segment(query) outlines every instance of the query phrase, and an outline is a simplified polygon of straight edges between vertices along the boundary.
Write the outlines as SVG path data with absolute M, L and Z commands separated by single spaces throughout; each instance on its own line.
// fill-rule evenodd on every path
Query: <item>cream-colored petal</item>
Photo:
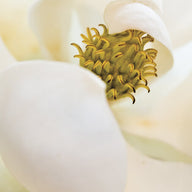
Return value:
M 175 64 L 171 71 L 157 81 L 152 84 L 151 93 L 148 95 L 139 95 L 135 104 L 133 105 L 125 103 L 115 104 L 112 107 L 115 115 L 125 133 L 128 142 L 129 142 L 144 153 L 150 156 L 170 161 L 182 161 L 190 163 L 192 158 L 191 142 L 192 140 L 191 135 L 192 118 L 191 114 L 192 104 L 191 100 L 192 96 L 192 65 L 191 58 L 192 42 L 174 52 L 175 60 Z
M 163 4 L 164 14 L 164 20 L 166 24 L 170 34 L 173 45 L 173 47 L 177 47 L 182 46 L 189 41 L 192 40 L 192 10 L 191 12 L 192 5 L 192 1 L 190 0 L 182 0 L 184 1 L 176 0 L 172 1 L 166 0 L 164 0 Z
M 27 190 L 25 190 L 23 186 L 21 186 L 9 172 L 4 165 L 4 164 L 0 158 L 0 191 L 3 192 L 27 192 Z
M 7 48 L 6 48 L 4 43 L 0 37 L 0 71 L 4 69 L 6 67 L 13 63 L 15 60 L 15 59 L 9 52 Z
M 35 0 L 31 6 L 29 16 L 29 21 L 34 32 L 37 36 L 41 45 L 42 50 L 47 59 L 57 60 L 68 61 L 70 56 L 69 55 L 69 51 L 70 43 L 68 39 L 69 37 L 70 30 L 72 18 L 71 19 L 72 12 L 73 0 L 67 1 L 69 0 Z
M 106 100 L 104 83 L 93 74 L 86 70 L 69 64 L 56 62 L 38 61 L 20 63 L 11 67 L 2 73 L 0 77 L 0 152 L 5 163 L 11 172 L 31 192 L 62 192 L 66 191 L 75 192 L 112 192 L 123 191 L 126 184 L 127 164 L 127 160 L 126 145 Z
M 135 192 L 191 192 L 192 186 L 192 165 L 188 164 L 171 162 L 168 162 L 156 160 L 149 158 L 139 153 L 129 146 L 128 147 L 128 170 L 127 187 L 126 191 Z
M 153 45 L 158 51 L 158 56 L 156 60 L 157 64 L 158 75 L 160 75 L 166 72 L 171 68 L 173 63 L 173 59 L 171 49 L 169 36 L 166 28 L 161 18 L 154 10 L 147 6 L 143 4 L 139 3 L 131 3 L 128 1 L 124 0 L 122 1 L 115 1 L 111 3 L 106 7 L 105 11 L 105 15 L 104 15 L 107 26 L 108 25 L 110 33 L 116 33 L 124 31 L 128 29 L 135 29 L 147 32 L 149 34 L 155 38 L 155 41 Z
M 163 11 L 163 9 L 162 0 L 118 0 L 119 2 L 122 1 L 120 2 L 131 3 L 140 3 L 147 6 L 151 8 L 156 12 L 161 15 Z
M 106 7 L 108 3 L 112 2 L 114 0 L 99 0 L 95 1 L 85 0 L 78 1 L 80 0 L 76 0 L 76 4 L 75 5 L 78 16 L 78 18 L 80 21 L 82 28 L 83 31 L 85 31 L 87 27 L 97 27 L 98 25 L 99 24 L 104 23 L 104 19 L 103 18 L 105 7 Z M 161 12 L 162 8 L 162 4 L 161 0 L 126 0 L 126 2 L 133 3 L 138 2 L 148 6 L 157 11 Z M 122 0 L 117 0 L 120 1 Z
M 82 29 L 85 30 L 86 30 L 87 27 L 97 27 L 98 25 L 99 24 L 104 23 L 103 15 L 104 11 L 105 8 L 108 3 L 112 1 L 113 0 L 99 0 L 95 1 L 85 0 L 78 1 L 80 0 L 76 0 L 76 5 L 75 5 L 78 17 L 81 24 Z
M 0 35 L 8 48 L 13 55 L 19 60 L 24 60 L 28 59 L 39 58 L 40 56 L 40 51 L 38 43 L 30 28 L 28 24 L 27 17 L 27 10 L 28 6 L 32 0 L 1 0 L 0 3 Z
M 4 165 L 0 157 L 0 191 L 5 192 L 26 192 L 26 191 L 21 184 L 18 183 L 15 179 L 9 172 Z M 0 71 L 4 70 L 4 69 L 10 65 L 15 62 L 15 58 L 11 55 L 5 46 L 4 43 L 0 37 Z

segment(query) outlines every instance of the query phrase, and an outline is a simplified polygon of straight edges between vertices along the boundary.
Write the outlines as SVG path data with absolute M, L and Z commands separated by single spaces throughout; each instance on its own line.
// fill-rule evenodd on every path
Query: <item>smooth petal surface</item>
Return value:
M 5 46 L 4 43 L 0 37 L 0 71 L 4 69 L 4 68 L 8 66 L 14 62 L 15 62 L 15 58 L 13 58 L 13 57 L 9 52 Z
M 25 191 L 23 187 L 19 184 L 17 182 L 15 179 L 16 178 L 13 178 L 4 165 L 1 159 L 0 160 L 0 191 L 13 192 L 23 192 Z M 4 69 L 10 65 L 15 62 L 15 60 L 11 54 L 9 52 L 5 46 L 4 43 L 0 37 L 0 71 L 4 70 Z
M 46 58 L 54 60 L 58 60 L 67 61 L 69 60 L 69 51 L 70 43 L 68 39 L 72 20 L 71 16 L 72 12 L 73 0 L 68 1 L 66 0 L 35 0 L 31 6 L 29 16 L 29 21 L 34 32 L 37 36 L 41 45 L 41 47 Z
M 133 3 L 140 3 L 147 6 L 151 8 L 156 12 L 160 14 L 163 12 L 162 7 L 163 9 L 162 5 L 163 7 L 162 2 L 162 0 L 118 0 L 119 2 L 122 1 L 120 2 Z
M 112 192 L 123 191 L 126 183 L 127 161 L 126 146 L 115 120 L 109 108 L 105 95 L 105 86 L 103 82 L 87 70 L 64 63 L 41 61 L 22 62 L 11 67 L 0 75 L 0 152 L 3 160 L 13 175 L 31 192 L 62 192 L 66 191 L 75 192 Z
M 150 95 L 139 95 L 135 104 L 130 106 L 126 103 L 116 104 L 112 106 L 114 113 L 122 128 L 125 132 L 125 136 L 130 143 L 147 155 L 157 158 L 169 161 L 184 161 L 182 162 L 192 163 L 192 152 L 191 148 L 192 144 L 191 132 L 192 122 L 192 112 L 191 114 L 192 104 L 191 100 L 192 96 L 192 64 L 191 59 L 192 42 L 174 52 L 175 58 L 175 64 L 171 71 L 157 81 L 152 84 Z
M 9 49 L 16 59 L 21 60 L 31 59 L 40 57 L 40 51 L 38 43 L 30 28 L 28 24 L 27 17 L 27 10 L 29 3 L 33 0 L 0 0 L 0 35 L 3 40 L 8 48 Z
M 27 190 L 25 190 L 23 186 L 16 181 L 14 177 L 10 174 L 4 165 L 1 159 L 0 160 L 0 191 L 3 192 L 27 192 Z
M 190 0 L 182 0 L 184 1 L 176 0 L 172 1 L 168 0 L 164 0 L 163 3 L 164 14 L 163 14 L 165 22 L 169 31 L 173 45 L 173 47 L 177 47 L 182 46 L 189 41 L 192 40 L 192 10 L 191 12 L 192 5 L 192 1 Z
M 129 146 L 128 147 L 128 155 L 129 153 L 128 162 L 128 167 L 129 173 L 128 171 L 127 186 L 126 191 L 135 192 L 191 192 L 192 186 L 192 165 L 182 163 L 168 162 L 156 160 L 152 159 L 141 154 Z
M 114 0 L 99 0 L 95 1 L 85 0 L 78 1 L 80 0 L 76 0 L 76 4 L 75 5 L 78 16 L 79 19 L 83 30 L 86 30 L 87 27 L 95 27 L 99 25 L 97 24 L 101 24 L 104 23 L 104 19 L 103 18 L 105 7 L 106 7 L 108 3 L 112 2 Z M 146 5 L 157 11 L 161 12 L 162 8 L 162 1 L 160 0 L 126 0 L 126 2 L 131 3 L 136 3 L 134 2 L 142 3 L 145 5 Z M 117 0 L 119 1 L 121 0 Z
M 77 13 L 82 29 L 86 31 L 86 28 L 89 27 L 97 27 L 99 23 L 100 24 L 104 23 L 103 14 L 104 14 L 104 10 L 107 4 L 113 0 L 99 0 L 95 1 L 85 0 L 78 1 L 80 0 L 76 0 L 75 8 L 76 8 Z
M 168 33 L 166 28 L 160 16 L 151 8 L 150 7 L 140 3 L 132 3 L 126 0 L 118 1 L 118 0 L 111 3 L 106 7 L 105 11 L 105 15 L 104 15 L 107 26 L 108 25 L 110 33 L 117 33 L 130 29 L 135 29 L 143 31 L 149 34 L 155 38 L 155 42 L 151 45 L 158 50 L 158 55 L 156 61 L 157 65 L 158 75 L 160 75 L 166 72 L 171 68 L 173 63 L 173 59 L 171 51 L 170 41 Z

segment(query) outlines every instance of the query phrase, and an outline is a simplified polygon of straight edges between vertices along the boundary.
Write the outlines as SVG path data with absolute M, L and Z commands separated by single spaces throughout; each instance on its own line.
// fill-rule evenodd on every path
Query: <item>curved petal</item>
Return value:
M 5 46 L 4 43 L 0 37 L 0 71 L 2 70 L 9 65 L 14 62 L 15 62 L 15 60 L 11 54 L 9 52 Z
M 163 16 L 171 37 L 173 45 L 173 47 L 178 47 L 183 45 L 189 41 L 192 40 L 192 11 L 191 13 L 192 1 L 190 0 L 185 0 L 181 1 L 179 0 L 169 1 L 165 0 L 163 3 L 164 14 Z
M 129 146 L 128 147 L 128 168 L 129 172 L 128 173 L 127 186 L 126 191 L 139 192 L 148 192 L 146 191 L 153 192 L 190 192 L 192 188 L 192 165 L 182 163 L 168 162 L 156 160 L 152 159 L 141 154 L 136 151 Z
M 78 20 L 79 19 L 83 30 L 84 30 L 88 27 L 98 26 L 98 24 L 100 24 L 104 23 L 104 21 L 103 16 L 106 5 L 114 0 L 96 0 L 98 1 L 82 0 L 80 1 L 76 0 L 76 5 L 75 5 L 78 16 Z M 161 12 L 162 8 L 162 4 L 161 0 L 126 0 L 126 2 L 132 3 L 137 2 L 142 3 L 145 5 L 150 7 L 158 12 Z M 117 0 L 119 1 L 121 0 Z
M 161 18 L 154 10 L 147 6 L 143 4 L 139 3 L 132 3 L 126 0 L 121 0 L 123 1 L 115 1 L 111 3 L 106 7 L 104 16 L 107 24 L 111 33 L 118 33 L 124 31 L 128 29 L 135 29 L 143 31 L 149 34 L 155 38 L 155 41 L 153 45 L 158 51 L 159 52 L 156 61 L 158 65 L 157 64 L 158 75 L 160 75 L 168 71 L 171 67 L 173 63 L 173 59 L 171 49 L 169 36 L 166 28 Z
M 118 0 L 119 2 L 122 1 L 120 2 L 131 3 L 140 3 L 151 8 L 156 12 L 160 14 L 163 12 L 163 6 L 162 8 L 163 4 L 162 6 L 162 0 Z
M 191 133 L 192 118 L 191 114 L 192 104 L 191 100 L 192 96 L 192 64 L 191 59 L 192 42 L 184 47 L 175 51 L 175 64 L 171 71 L 152 85 L 152 91 L 148 96 L 142 95 L 139 96 L 135 105 L 126 105 L 125 103 L 120 105 L 112 106 L 114 113 L 127 137 L 132 138 L 127 140 L 129 142 L 144 153 L 150 156 L 161 159 L 171 161 L 181 161 L 189 163 L 192 163 L 192 152 L 191 148 L 192 144 Z
M 5 192 L 28 192 L 18 183 L 17 182 L 13 176 L 11 175 L 10 174 L 4 165 L 1 159 L 0 160 L 0 191 Z
M 17 181 L 13 178 L 5 167 L 0 157 L 0 191 L 18 192 L 24 192 L 25 190 L 21 185 L 17 183 Z M 11 55 L 5 46 L 4 43 L 0 37 L 0 71 L 4 70 L 4 69 L 10 65 L 15 62 L 15 58 Z
M 29 16 L 29 21 L 34 32 L 37 36 L 41 45 L 42 50 L 45 56 L 50 59 L 68 61 L 69 59 L 69 50 L 70 42 L 68 41 L 71 24 L 72 8 L 73 4 L 73 0 L 68 1 L 66 0 L 36 0 L 31 6 Z
M 30 29 L 28 25 L 27 18 L 27 8 L 30 2 L 30 0 L 7 0 L 5 1 L 1 0 L 0 3 L 0 35 L 8 48 L 13 55 L 19 60 L 24 60 L 28 59 L 39 58 L 40 56 L 40 51 L 38 43 L 36 39 Z
M 127 161 L 126 146 L 105 97 L 105 87 L 103 82 L 87 70 L 64 63 L 39 61 L 32 61 L 18 64 L 11 67 L 0 75 L 0 115 L 0 151 L 3 159 L 7 166 L 20 182 L 24 184 L 29 191 L 61 192 L 65 191 L 78 192 L 112 192 L 123 191 L 126 183 Z

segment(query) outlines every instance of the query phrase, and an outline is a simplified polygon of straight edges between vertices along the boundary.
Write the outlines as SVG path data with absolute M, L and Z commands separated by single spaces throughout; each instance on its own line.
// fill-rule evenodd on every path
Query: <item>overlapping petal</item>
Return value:
M 105 99 L 103 83 L 87 71 L 63 63 L 40 61 L 32 62 L 16 63 L 0 75 L 0 111 L 2 115 L 0 119 L 0 148 L 4 161 L 12 173 L 31 191 L 87 191 L 96 192 L 101 191 L 120 191 L 124 189 L 126 174 L 126 153 L 123 141 Z M 176 65 L 172 70 L 152 85 L 152 91 L 150 95 L 139 94 L 135 105 L 124 103 L 117 103 L 111 107 L 123 131 L 128 142 L 148 156 L 168 161 L 181 161 L 187 163 L 192 163 L 191 138 L 191 107 L 190 100 L 192 93 L 182 94 L 192 86 L 190 57 L 191 43 L 187 47 L 175 52 Z M 73 1 L 59 0 L 36 0 L 30 11 L 30 21 L 34 31 L 37 36 L 47 58 L 55 60 L 69 60 L 69 40 L 73 7 L 76 9 L 82 28 L 91 27 L 103 22 L 102 15 L 104 8 L 110 0 L 102 1 L 75 1 L 76 7 Z M 105 14 L 105 18 L 111 33 L 118 32 L 129 29 L 140 29 L 155 37 L 155 47 L 159 51 L 158 64 L 158 71 L 160 75 L 168 71 L 171 67 L 173 62 L 170 43 L 166 28 L 161 19 L 162 4 L 160 0 L 119 0 L 108 5 Z M 128 190 L 136 192 L 161 189 L 166 192 L 175 191 L 189 191 L 191 187 L 191 165 L 183 164 L 178 168 L 178 163 L 157 161 L 138 154 L 128 147 L 128 152 L 131 156 L 129 160 Z M 165 4 L 166 21 L 175 47 L 191 39 L 191 18 L 188 9 L 190 2 L 181 5 L 179 1 L 175 1 L 177 7 L 171 10 L 168 0 Z M 38 47 L 33 38 L 29 38 L 30 32 L 22 27 L 18 29 L 13 23 L 23 22 L 23 14 L 20 19 L 10 22 L 1 34 L 11 51 L 20 59 L 24 58 L 21 54 L 28 58 L 38 54 Z M 0 60 L 0 69 L 3 69 L 15 61 L 3 46 L 0 50 L 3 56 Z M 176 10 L 185 10 L 185 22 L 175 15 Z M 21 36 L 24 43 L 16 49 L 17 41 L 21 41 Z M 180 181 L 180 186 L 174 185 L 176 180 Z M 164 178 L 163 184 L 158 181 Z M 138 186 L 138 180 L 143 182 Z M 187 179 L 182 179 L 183 174 Z M 167 182 L 166 188 L 162 187 Z M 10 37 L 4 35 L 10 33 Z M 174 25 L 176 19 L 178 24 Z M 15 34 L 10 32 L 15 30 Z M 20 34 L 20 29 L 24 31 Z
M 82 30 L 85 31 L 87 27 L 97 27 L 99 23 L 100 24 L 103 24 L 104 22 L 103 16 L 104 12 L 104 10 L 107 4 L 113 0 L 96 0 L 98 1 L 82 0 L 80 1 L 76 0 L 76 2 L 75 6 L 76 10 L 81 26 Z
M 191 77 L 192 73 L 192 64 L 190 58 L 191 57 L 192 43 L 190 43 L 185 46 L 175 51 L 175 64 L 172 70 L 165 76 L 153 84 L 151 93 L 147 96 L 141 94 L 137 99 L 137 103 L 134 105 L 126 105 L 126 103 L 119 105 L 113 106 L 114 113 L 126 135 L 128 141 L 147 155 L 157 158 L 170 161 L 181 161 L 191 163 L 192 158 L 191 143 L 191 127 L 192 123 L 191 108 L 192 108 L 191 103 L 192 91 L 191 93 L 192 83 Z
M 135 29 L 143 31 L 149 34 L 155 38 L 155 42 L 152 46 L 158 50 L 158 55 L 156 61 L 158 65 L 157 66 L 158 74 L 160 75 L 166 72 L 170 69 L 173 64 L 173 59 L 171 49 L 171 45 L 168 33 L 166 27 L 163 22 L 161 18 L 155 11 L 156 9 L 150 8 L 155 6 L 152 3 L 151 7 L 144 4 L 139 2 L 133 3 L 132 1 L 124 0 L 116 1 L 112 2 L 106 7 L 105 11 L 105 15 L 104 15 L 107 26 L 108 25 L 110 33 L 118 33 L 130 29 Z M 143 2 L 147 2 L 147 5 L 151 3 L 149 1 L 140 1 Z
M 0 35 L 3 40 L 8 48 L 15 57 L 19 60 L 24 60 L 28 59 L 39 58 L 40 56 L 40 51 L 38 43 L 28 24 L 27 15 L 27 9 L 29 5 L 32 0 L 5 0 L 7 1 L 1 0 L 0 3 Z
M 168 162 L 152 159 L 140 153 L 129 146 L 128 147 L 128 152 L 129 156 L 128 161 L 128 167 L 129 173 L 128 171 L 127 186 L 126 191 L 137 192 L 173 192 L 190 192 L 192 188 L 192 182 L 191 184 L 192 174 L 192 165 L 188 164 L 172 162 Z
M 4 68 L 8 66 L 12 63 L 15 62 L 15 58 L 11 55 L 7 49 L 7 47 L 5 47 L 4 43 L 0 37 L 0 71 L 4 69 Z
M 0 158 L 0 191 L 5 192 L 27 192 L 22 185 L 18 183 L 13 176 L 12 176 L 4 165 L 4 164 Z
M 68 1 L 68 0 L 38 0 L 34 1 L 30 9 L 29 17 L 29 21 L 34 32 L 38 38 L 45 57 L 49 59 L 63 61 L 68 61 L 70 57 L 69 52 L 69 48 L 70 44 L 69 39 L 71 24 L 72 20 L 72 16 L 73 0 Z
M 0 149 L 3 160 L 11 172 L 28 190 L 33 191 L 59 192 L 68 191 L 78 192 L 81 191 L 104 192 L 123 191 L 126 183 L 127 162 L 126 151 L 126 146 L 106 100 L 104 83 L 87 70 L 64 63 L 43 61 L 29 61 L 12 65 L 0 75 Z
M 85 0 L 78 1 L 80 0 L 76 0 L 75 5 L 76 10 L 77 12 L 78 18 L 82 27 L 82 30 L 84 30 L 88 27 L 95 27 L 99 24 L 101 24 L 105 22 L 103 17 L 105 8 L 107 5 L 108 4 L 114 0 L 99 0 L 95 1 Z M 162 10 L 162 4 L 161 0 L 126 0 L 126 2 L 130 3 L 134 3 L 136 2 L 141 3 L 145 5 L 150 7 L 156 11 L 160 13 Z
M 10 173 L 5 166 L 1 159 L 0 160 L 0 191 L 13 192 L 24 192 L 26 191 L 21 184 L 19 184 L 16 180 Z M 1 38 L 0 40 L 0 72 L 1 72 L 11 65 L 11 64 L 15 63 L 15 59 L 10 53 L 5 46 Z

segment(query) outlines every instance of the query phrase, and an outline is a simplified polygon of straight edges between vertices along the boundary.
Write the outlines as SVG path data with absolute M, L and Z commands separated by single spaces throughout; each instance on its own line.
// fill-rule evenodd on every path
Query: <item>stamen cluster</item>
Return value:
M 86 44 L 86 48 L 84 52 L 78 44 L 72 43 L 78 50 L 80 54 L 73 56 L 80 59 L 80 65 L 90 70 L 100 77 L 106 84 L 106 93 L 108 100 L 115 100 L 126 97 L 130 97 L 134 104 L 135 98 L 133 94 L 137 89 L 141 87 L 145 88 L 150 91 L 146 77 L 151 76 L 157 76 L 156 71 L 156 64 L 154 61 L 157 55 L 157 50 L 153 48 L 145 49 L 145 45 L 150 42 L 154 42 L 154 38 L 142 31 L 136 30 L 127 30 L 121 33 L 109 34 L 108 30 L 105 25 L 101 24 L 99 26 L 103 27 L 104 30 L 102 36 L 96 28 L 87 28 L 87 36 L 81 34 L 83 40 L 82 42 Z M 91 29 L 95 33 L 93 34 L 91 33 Z

